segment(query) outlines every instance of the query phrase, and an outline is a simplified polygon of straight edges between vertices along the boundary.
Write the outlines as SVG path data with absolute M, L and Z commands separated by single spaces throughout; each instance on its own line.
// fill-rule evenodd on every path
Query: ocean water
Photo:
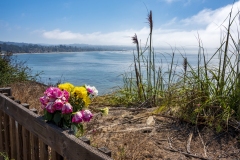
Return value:
M 41 73 L 38 81 L 45 84 L 55 84 L 59 81 L 63 83 L 68 81 L 74 85 L 82 85 L 86 84 L 89 85 L 94 86 L 99 90 L 99 94 L 105 94 L 118 87 L 122 86 L 122 78 L 121 74 L 127 71 L 133 60 L 132 51 L 117 51 L 112 52 L 106 51 L 107 52 L 100 51 L 102 52 L 87 52 L 65 53 L 35 53 L 15 54 L 17 60 L 23 62 L 32 70 L 32 74 Z
M 100 95 L 109 93 L 109 92 L 122 86 L 123 84 L 123 80 L 121 75 L 128 72 L 133 69 L 132 65 L 133 61 L 133 51 L 95 51 L 93 52 L 85 52 L 63 53 L 33 53 L 15 54 L 17 60 L 25 63 L 32 70 L 32 74 L 41 73 L 38 81 L 45 84 L 55 84 L 58 82 L 64 83 L 65 82 L 69 82 L 75 85 L 82 85 L 86 84 L 88 85 L 95 86 L 99 91 Z M 166 70 L 168 70 L 171 59 L 171 55 L 164 53 L 166 54 L 156 54 L 156 60 L 157 68 L 160 67 Z M 175 69 L 181 72 L 182 68 L 183 59 L 181 54 L 175 54 Z M 193 64 L 197 64 L 197 54 L 188 54 L 186 56 L 189 63 Z

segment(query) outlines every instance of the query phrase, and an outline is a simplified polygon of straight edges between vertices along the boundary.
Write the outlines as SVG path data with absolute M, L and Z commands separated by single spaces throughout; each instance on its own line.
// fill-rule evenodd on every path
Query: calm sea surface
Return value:
M 45 84 L 55 84 L 60 81 L 61 82 L 69 82 L 75 85 L 82 85 L 86 84 L 88 85 L 95 86 L 99 91 L 100 95 L 108 93 L 112 90 L 122 86 L 123 83 L 121 74 L 130 71 L 130 67 L 133 61 L 133 51 L 97 51 L 95 52 L 86 52 L 64 53 L 39 53 L 15 54 L 17 60 L 25 62 L 28 67 L 31 68 L 33 74 L 42 72 L 38 81 Z M 161 67 L 168 67 L 167 63 L 171 61 L 171 57 L 167 57 L 160 56 L 163 58 L 156 59 L 156 62 L 162 62 Z M 193 64 L 197 64 L 197 56 L 194 54 L 188 54 L 188 60 Z M 179 64 L 178 67 L 182 69 L 182 57 L 180 54 L 176 54 L 176 60 Z
M 107 93 L 113 89 L 117 87 L 122 85 L 122 79 L 121 74 L 127 71 L 132 62 L 133 57 L 132 55 L 132 51 L 127 52 L 117 51 L 112 52 L 106 51 L 108 52 L 87 52 L 65 53 L 47 53 L 15 54 L 17 60 L 25 62 L 28 67 L 32 69 L 32 73 L 38 73 L 42 72 L 38 81 L 47 84 L 55 84 L 59 81 L 63 83 L 64 82 L 69 82 L 75 85 L 82 85 L 87 84 L 95 87 L 99 90 L 99 94 L 103 94 Z

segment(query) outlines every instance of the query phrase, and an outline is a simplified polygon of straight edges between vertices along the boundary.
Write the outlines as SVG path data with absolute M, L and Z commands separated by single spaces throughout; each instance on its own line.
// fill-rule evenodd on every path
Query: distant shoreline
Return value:
M 71 52 L 79 52 L 98 51 L 122 51 L 131 50 L 135 48 L 136 47 L 126 46 L 119 46 L 95 45 L 81 44 L 77 44 L 65 45 L 67 44 L 61 45 L 63 44 L 57 45 L 51 45 L 31 44 L 25 43 L 5 42 L 1 42 L 0 40 L 0 52 L 22 53 L 52 53 Z
M 25 52 L 17 53 L 15 53 L 11 52 L 14 54 L 41 54 L 42 53 L 47 54 L 50 53 L 48 54 L 59 53 L 64 53 L 62 54 L 67 53 L 72 53 L 87 52 L 122 52 L 133 51 L 131 50 L 108 50 L 104 51 L 103 50 L 99 51 L 83 51 L 69 52 L 27 52 L 23 53 Z

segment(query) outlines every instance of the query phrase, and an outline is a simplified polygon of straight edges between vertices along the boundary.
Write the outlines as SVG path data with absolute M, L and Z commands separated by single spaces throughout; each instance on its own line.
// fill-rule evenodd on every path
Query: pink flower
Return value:
M 61 91 L 63 92 L 63 96 L 62 99 L 64 102 L 68 102 L 70 95 L 68 91 L 64 90 L 65 91 Z
M 89 122 L 93 116 L 93 114 L 88 110 L 83 110 L 81 111 L 83 116 L 83 121 L 85 122 Z
M 63 104 L 62 100 L 60 99 L 56 99 L 53 105 L 53 107 L 57 110 L 62 110 Z
M 46 105 L 41 104 L 41 108 L 44 109 L 45 109 Z
M 44 95 L 48 96 L 48 97 L 52 96 L 53 87 L 49 87 L 44 93 Z
M 53 105 L 55 103 L 53 102 L 48 102 L 45 108 L 48 112 L 53 113 L 54 113 L 56 109 L 55 109 Z
M 65 114 L 72 113 L 73 108 L 70 103 L 65 103 L 62 108 L 62 114 Z
M 55 98 L 53 99 L 62 98 L 63 94 L 63 93 L 59 88 L 55 87 L 50 87 L 43 93 L 50 98 Z
M 72 122 L 75 123 L 79 123 L 83 121 L 83 116 L 81 112 L 79 111 L 80 112 L 76 112 L 76 115 L 75 113 L 72 119 Z
M 63 96 L 63 92 L 58 88 L 54 87 L 53 92 L 52 90 L 52 94 L 53 98 L 62 98 Z
M 40 100 L 41 104 L 45 105 L 49 102 L 49 98 L 45 95 L 46 96 L 40 97 Z

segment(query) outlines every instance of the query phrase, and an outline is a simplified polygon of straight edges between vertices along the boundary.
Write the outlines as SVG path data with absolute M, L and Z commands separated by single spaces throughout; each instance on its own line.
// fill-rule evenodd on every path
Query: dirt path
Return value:
M 220 160 L 229 159 L 229 160 L 236 159 L 240 159 L 240 152 L 239 133 L 230 128 L 228 132 L 218 133 L 218 134 L 206 127 L 197 126 L 192 126 L 188 124 L 179 122 L 175 119 L 158 115 L 152 115 L 153 108 L 151 109 L 138 109 L 114 108 L 110 108 L 109 115 L 107 116 L 96 115 L 93 121 L 87 125 L 88 129 L 86 136 L 91 140 L 91 144 L 97 147 L 100 146 L 105 146 L 112 150 L 112 157 L 115 159 L 132 159 L 136 160 L 145 159 L 164 159 L 168 160 L 203 159 L 222 159 Z

